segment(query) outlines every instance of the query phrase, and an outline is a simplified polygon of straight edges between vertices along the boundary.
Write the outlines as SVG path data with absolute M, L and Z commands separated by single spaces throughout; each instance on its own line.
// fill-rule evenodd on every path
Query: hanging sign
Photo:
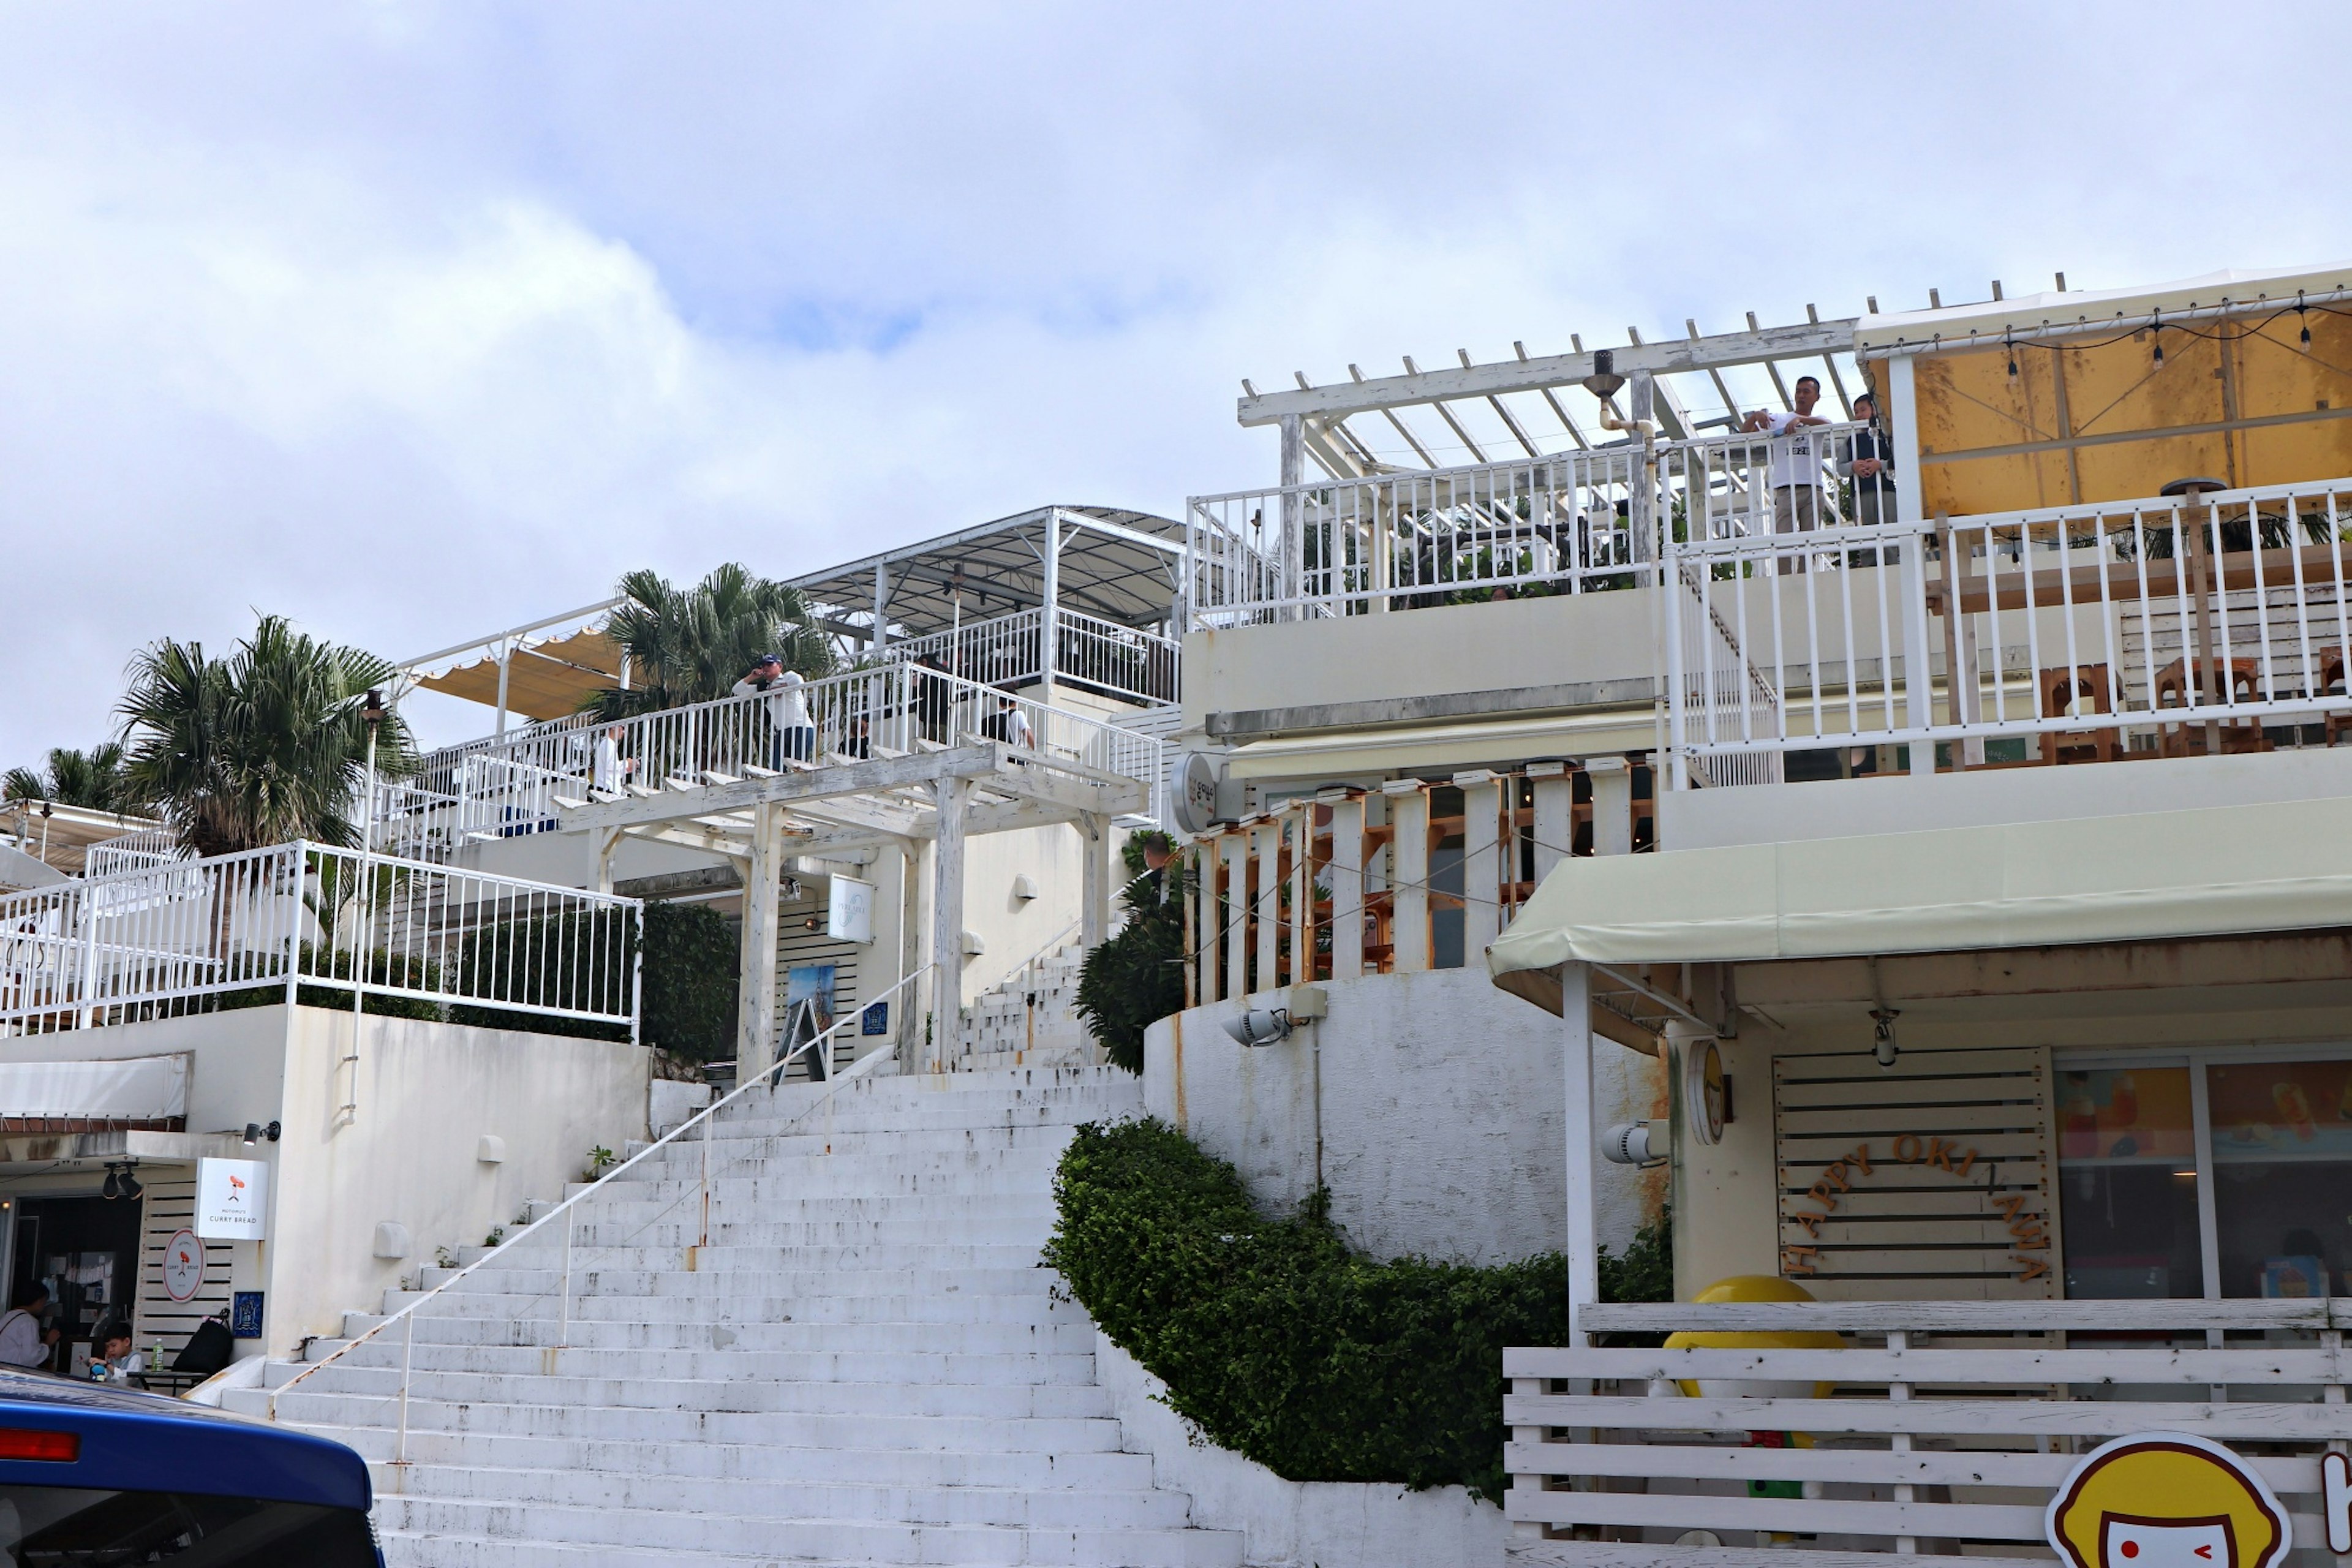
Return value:
M 2157 1432 L 2113 1439 L 2084 1456 L 2053 1498 L 2045 1515 L 2046 1538 L 2069 1568 L 2280 1568 L 2293 1544 L 2287 1515 L 2263 1479 L 2230 1449 L 2193 1435 Z
M 201 1237 L 226 1240 L 266 1240 L 268 1165 L 263 1162 L 206 1158 L 198 1160 L 196 1210 L 194 1230 Z
M 836 874 L 829 879 L 827 932 L 829 939 L 870 944 L 874 940 L 873 922 L 875 887 L 866 882 Z
M 192 1230 L 183 1228 L 173 1234 L 164 1245 L 162 1268 L 163 1281 L 168 1298 L 176 1302 L 191 1301 L 201 1290 L 205 1263 L 204 1245 Z

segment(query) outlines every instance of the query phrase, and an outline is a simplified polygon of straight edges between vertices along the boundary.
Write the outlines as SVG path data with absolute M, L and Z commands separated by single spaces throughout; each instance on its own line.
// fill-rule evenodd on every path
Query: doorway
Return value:
M 47 1284 L 50 1296 L 48 1326 L 63 1331 L 51 1370 L 69 1373 L 77 1370 L 77 1356 L 85 1361 L 92 1331 L 106 1319 L 116 1316 L 127 1324 L 134 1321 L 143 1201 L 139 1198 L 107 1198 L 97 1195 L 17 1198 L 13 1268 L 7 1294 L 12 1301 L 37 1281 Z

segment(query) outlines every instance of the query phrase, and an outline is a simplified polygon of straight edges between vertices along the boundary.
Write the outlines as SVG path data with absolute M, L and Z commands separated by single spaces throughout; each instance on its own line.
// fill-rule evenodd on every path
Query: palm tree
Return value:
M 0 799 L 46 802 L 113 813 L 119 816 L 137 814 L 143 805 L 128 784 L 123 775 L 124 750 L 118 742 L 102 742 L 87 752 L 59 747 L 47 752 L 45 771 L 16 766 L 0 776 Z
M 775 652 L 787 668 L 813 678 L 831 671 L 835 661 L 829 641 L 811 619 L 807 604 L 798 589 L 755 575 L 739 563 L 719 566 L 693 588 L 679 590 L 651 569 L 630 572 L 616 585 L 627 602 L 612 611 L 605 630 L 629 657 L 634 682 L 629 689 L 610 689 L 593 692 L 582 708 L 602 719 L 618 720 L 724 697 L 761 653 Z
M 123 771 L 130 787 L 173 828 L 180 842 L 199 856 L 222 855 L 302 838 L 335 845 L 357 844 L 356 808 L 363 790 L 368 751 L 367 693 L 391 684 L 396 670 L 378 657 L 298 634 L 284 617 L 267 616 L 227 658 L 209 658 L 199 642 L 161 641 L 134 658 L 130 690 L 121 706 L 128 751 Z M 396 778 L 415 770 L 415 753 L 412 732 L 395 711 L 387 711 L 377 729 L 375 761 L 379 775 Z

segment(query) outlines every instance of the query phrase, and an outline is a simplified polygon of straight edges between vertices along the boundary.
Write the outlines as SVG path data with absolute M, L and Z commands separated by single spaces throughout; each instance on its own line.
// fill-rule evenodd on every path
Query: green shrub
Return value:
M 1181 861 L 1171 861 L 1162 873 L 1149 872 L 1142 857 L 1147 841 L 1172 849 L 1166 835 L 1146 830 L 1130 835 L 1123 852 L 1130 878 L 1119 895 L 1129 916 L 1120 931 L 1087 952 L 1082 964 L 1076 1006 L 1113 1064 L 1132 1072 L 1141 1071 L 1144 1032 L 1150 1024 L 1183 1007 L 1183 885 Z
M 626 1012 L 635 952 L 635 922 L 605 913 L 565 913 L 535 920 L 499 921 L 470 932 L 458 946 L 455 993 L 468 995 L 490 994 L 505 1002 L 588 1011 Z M 447 1009 L 451 1023 L 604 1040 L 627 1040 L 630 1035 L 628 1024 L 561 1016 L 488 1003 L 456 1003 Z
M 1081 1127 L 1061 1162 L 1055 1187 L 1060 1220 L 1045 1256 L 1109 1337 L 1169 1385 L 1169 1403 L 1212 1440 L 1296 1480 L 1394 1482 L 1418 1489 L 1460 1482 L 1492 1501 L 1503 1493 L 1502 1348 L 1565 1343 L 1568 1328 L 1565 1258 L 1555 1253 L 1494 1268 L 1408 1259 L 1378 1263 L 1353 1254 L 1328 1215 L 1328 1194 L 1317 1194 L 1294 1218 L 1270 1219 L 1255 1211 L 1236 1171 L 1158 1121 Z
M 663 901 L 646 906 L 641 1005 L 641 1039 L 684 1062 L 703 1062 L 733 1057 L 736 1044 L 740 942 L 730 923 L 707 905 Z

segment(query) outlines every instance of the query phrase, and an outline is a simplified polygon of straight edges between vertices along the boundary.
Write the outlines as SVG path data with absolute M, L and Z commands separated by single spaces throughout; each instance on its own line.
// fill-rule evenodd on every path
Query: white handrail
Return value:
M 277 1421 L 279 1397 L 324 1367 L 331 1365 L 398 1322 L 404 1324 L 404 1355 L 400 1388 L 401 1413 L 394 1464 L 404 1465 L 415 1314 L 450 1289 L 536 1236 L 560 1215 L 565 1216 L 565 1278 L 559 1336 L 568 1340 L 572 1232 L 575 1205 L 614 1190 L 606 1186 L 613 1179 L 683 1139 L 690 1129 L 704 1127 L 702 1169 L 698 1189 L 703 1218 L 698 1246 L 708 1246 L 709 1172 L 708 1147 L 709 1121 L 718 1112 L 782 1072 L 798 1057 L 826 1043 L 833 1035 L 858 1019 L 862 1007 L 782 1058 L 752 1078 L 557 1205 L 474 1261 L 271 1392 L 268 1408 L 268 1419 Z M 824 1079 L 825 1091 L 791 1119 L 790 1125 L 827 1103 L 839 1088 L 864 1075 L 890 1052 L 877 1049 L 839 1074 Z M 921 976 L 920 969 L 898 981 L 872 1001 L 884 1001 Z

